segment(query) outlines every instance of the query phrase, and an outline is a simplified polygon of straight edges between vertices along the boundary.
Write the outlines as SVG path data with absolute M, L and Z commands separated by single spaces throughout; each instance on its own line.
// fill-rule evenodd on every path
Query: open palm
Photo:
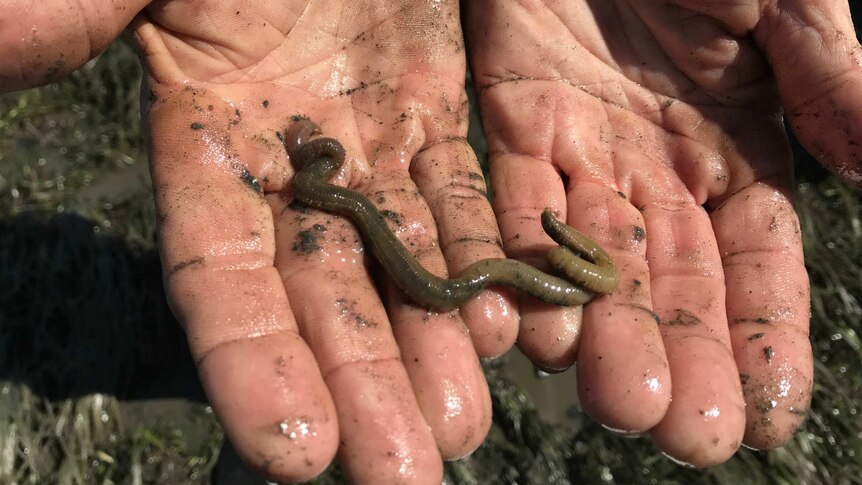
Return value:
M 852 32 L 846 7 L 825 2 L 776 2 L 512 1 L 470 2 L 466 35 L 488 139 L 495 207 L 508 254 L 528 258 L 545 243 L 532 222 L 539 207 L 552 206 L 567 214 L 568 222 L 610 248 L 623 275 L 619 290 L 585 308 L 582 325 L 576 312 L 522 309 L 519 344 L 526 353 L 549 369 L 566 368 L 577 355 L 578 391 L 585 409 L 607 426 L 626 432 L 649 431 L 659 447 L 675 458 L 701 466 L 724 462 L 743 442 L 758 449 L 779 446 L 790 437 L 808 412 L 813 372 L 808 332 L 809 291 L 798 222 L 792 203 L 792 159 L 782 120 L 782 105 L 789 111 L 798 133 L 849 178 L 861 175 L 856 164 L 840 162 L 853 147 L 842 137 L 860 133 L 853 123 L 832 115 L 845 128 L 840 137 L 816 122 L 832 100 L 856 98 L 845 107 L 858 113 L 862 107 L 858 44 L 839 32 Z
M 479 446 L 490 424 L 490 398 L 476 356 L 500 356 L 515 342 L 541 368 L 560 371 L 578 361 L 578 387 L 585 409 L 610 428 L 630 433 L 648 432 L 670 456 L 701 466 L 722 462 L 741 444 L 774 448 L 787 440 L 804 417 L 810 398 L 812 368 L 808 336 L 808 289 L 791 192 L 791 160 L 782 122 L 782 106 L 799 136 L 817 156 L 851 183 L 861 184 L 862 59 L 845 4 L 823 0 L 793 2 L 518 1 L 465 1 L 468 46 L 488 137 L 498 231 L 475 157 L 465 142 L 468 103 L 463 88 L 466 60 L 455 0 L 219 2 L 194 0 L 56 1 L 50 10 L 15 0 L 4 7 L 21 18 L 0 28 L 0 87 L 9 90 L 45 83 L 84 64 L 131 22 L 147 68 L 142 110 L 149 128 L 151 168 L 160 224 L 160 246 L 171 307 L 185 328 L 208 395 L 228 434 L 245 460 L 274 480 L 301 480 L 315 476 L 338 454 L 349 478 L 359 483 L 441 482 L 441 458 L 458 458 Z M 425 267 L 439 274 L 456 273 L 476 260 L 508 254 L 538 264 L 551 242 L 538 230 L 540 209 L 550 206 L 611 250 L 624 277 L 618 291 L 581 309 L 549 307 L 499 288 L 485 291 L 457 312 L 434 314 L 416 308 L 374 271 L 352 226 L 341 218 L 291 204 L 292 167 L 279 136 L 295 115 L 308 116 L 346 146 L 347 163 L 333 182 L 366 194 L 386 216 L 393 230 Z
M 166 2 L 148 7 L 135 29 L 148 61 L 152 172 L 161 224 L 161 248 L 172 307 L 185 326 L 207 393 L 234 443 L 247 460 L 264 468 L 267 475 L 297 478 L 313 476 L 329 463 L 337 447 L 349 474 L 357 481 L 389 481 L 399 477 L 440 477 L 442 457 L 453 458 L 472 451 L 483 440 L 490 422 L 490 398 L 471 340 L 458 313 L 432 314 L 406 303 L 397 291 L 385 291 L 379 296 L 357 233 L 345 219 L 292 205 L 289 184 L 294 172 L 278 136 L 297 114 L 309 117 L 346 146 L 347 164 L 335 181 L 368 195 L 387 216 L 394 231 L 426 267 L 443 274 L 450 268 L 502 254 L 478 163 L 466 143 L 467 104 L 463 86 L 465 65 L 457 11 L 452 5 L 417 2 L 302 2 L 250 5 L 228 10 L 192 2 Z M 501 297 L 490 291 L 471 305 L 483 316 L 501 305 Z

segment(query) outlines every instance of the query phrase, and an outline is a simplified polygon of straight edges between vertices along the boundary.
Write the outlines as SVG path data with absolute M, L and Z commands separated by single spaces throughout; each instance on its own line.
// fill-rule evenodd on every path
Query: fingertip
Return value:
M 656 445 L 666 457 L 681 465 L 698 468 L 706 468 L 722 464 L 731 458 L 739 448 L 741 444 L 739 440 L 727 442 L 720 437 L 723 433 L 721 429 L 712 427 L 703 430 L 702 439 L 690 440 L 686 441 L 673 436 L 674 429 L 669 427 L 651 435 Z
M 411 378 L 423 389 L 414 388 L 424 416 L 430 427 L 441 456 L 445 460 L 453 460 L 461 458 L 473 452 L 482 444 L 491 426 L 491 403 L 489 390 L 481 370 L 467 367 L 464 362 L 460 365 L 461 369 L 451 367 L 446 374 L 435 377 L 435 372 L 424 372 L 411 365 L 407 365 Z
M 805 421 L 808 413 L 808 403 L 801 403 L 800 407 L 792 406 L 778 406 L 772 401 L 760 399 L 755 401 L 755 404 L 748 409 L 746 427 L 743 443 L 746 447 L 758 450 L 771 450 L 782 446 L 791 440 Z M 764 385 L 764 389 L 774 386 Z
M 803 410 L 801 415 L 791 412 L 774 412 L 771 416 L 767 417 L 759 413 L 749 419 L 743 441 L 744 446 L 753 450 L 766 451 L 778 448 L 786 444 L 794 437 L 806 418 L 807 410 Z
M 514 345 L 518 335 L 520 317 L 517 306 L 514 302 L 515 292 L 511 288 L 503 287 L 496 287 L 484 290 L 460 308 L 460 313 L 470 331 L 470 338 L 479 357 L 486 358 L 497 358 L 504 354 Z
M 542 303 L 528 297 L 520 298 L 522 315 L 518 341 L 518 346 L 522 353 L 537 367 L 549 373 L 561 372 L 572 366 L 577 357 L 582 325 L 583 306 L 571 307 L 557 307 Z
M 387 463 L 371 462 L 361 462 L 348 449 L 342 449 L 338 455 L 339 464 L 346 468 L 346 473 L 349 477 L 346 483 L 367 484 L 395 484 L 404 485 L 419 484 L 438 485 L 443 483 L 443 462 L 438 455 L 434 457 L 425 454 L 408 456 L 386 452 Z M 353 464 L 348 469 L 345 464 Z
M 472 452 L 483 442 L 491 423 L 491 400 L 488 385 L 476 354 L 457 313 L 433 314 L 403 305 L 392 304 L 399 309 L 392 312 L 395 334 L 400 346 L 402 360 L 423 416 L 428 425 L 443 459 L 456 459 Z M 424 339 L 429 335 L 434 335 L 431 341 Z M 415 325 L 419 321 L 423 322 L 422 327 Z
M 484 442 L 492 422 L 492 417 L 490 394 L 481 372 L 480 375 L 481 382 L 474 382 L 464 386 L 456 382 L 441 382 L 442 386 L 449 390 L 444 393 L 443 412 L 435 412 L 430 416 L 438 418 L 429 420 L 441 457 L 445 460 L 457 460 L 472 453 Z
M 739 367 L 739 375 L 746 403 L 747 422 L 743 442 L 747 447 L 764 450 L 780 447 L 791 439 L 806 419 L 810 405 L 813 380 L 813 363 L 807 335 L 790 327 L 775 328 L 768 325 L 752 323 L 737 325 L 734 329 L 734 347 Z
M 248 340 L 238 340 L 220 345 L 208 352 L 198 363 L 200 376 L 218 418 L 241 458 L 254 470 L 269 479 L 281 482 L 305 481 L 319 475 L 331 462 L 337 451 L 339 439 L 338 422 L 332 400 L 325 386 L 312 354 L 297 334 L 279 333 Z
M 588 414 L 608 428 L 626 434 L 646 431 L 657 425 L 666 414 L 671 401 L 671 379 L 669 366 L 661 340 L 655 327 L 655 315 L 645 309 L 635 308 L 633 312 L 608 310 L 611 305 L 601 305 L 602 311 L 598 306 L 588 307 L 578 357 L 578 390 L 583 408 Z M 596 321 L 591 312 L 601 313 L 601 322 Z
M 442 483 L 442 460 L 430 428 L 423 416 L 410 386 L 410 380 L 400 359 L 387 359 L 370 362 L 356 362 L 341 366 L 328 373 L 326 380 L 332 390 L 338 405 L 341 429 L 341 441 L 338 455 L 340 463 L 350 483 Z
M 673 399 L 665 417 L 651 432 L 651 436 L 660 450 L 675 460 L 696 467 L 709 467 L 725 462 L 739 449 L 745 429 L 745 407 L 736 369 L 729 352 L 722 343 L 700 337 L 684 337 L 666 342 L 668 353 L 674 355 L 670 362 L 673 378 Z M 716 342 L 711 346 L 704 346 L 708 342 Z
M 473 453 L 485 441 L 492 423 L 489 399 L 487 403 L 481 401 L 469 403 L 462 412 L 466 418 L 460 420 L 446 432 L 435 432 L 435 437 L 440 454 L 443 460 L 452 461 L 461 459 Z
M 582 378 L 579 371 L 579 394 L 584 411 L 608 429 L 621 434 L 627 435 L 645 432 L 657 425 L 666 413 L 671 401 L 669 393 L 662 390 L 670 387 L 670 377 L 661 377 L 656 373 L 645 370 L 639 374 L 642 378 L 640 382 L 631 381 L 622 385 L 618 384 L 603 386 L 594 379 Z

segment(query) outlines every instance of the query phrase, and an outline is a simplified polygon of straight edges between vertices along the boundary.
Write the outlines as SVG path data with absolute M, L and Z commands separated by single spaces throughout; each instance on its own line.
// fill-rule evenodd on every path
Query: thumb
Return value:
M 790 125 L 802 143 L 812 155 L 851 185 L 862 188 L 862 48 L 857 40 L 847 0 L 793 0 L 771 2 L 754 32 L 756 40 L 764 50 L 772 66 L 780 94 Z
M 36 2 L 25 0 L 0 0 L 0 93 L 43 85 L 57 80 L 75 70 L 104 50 L 150 0 L 120 0 L 109 2 L 98 0 L 55 0 Z

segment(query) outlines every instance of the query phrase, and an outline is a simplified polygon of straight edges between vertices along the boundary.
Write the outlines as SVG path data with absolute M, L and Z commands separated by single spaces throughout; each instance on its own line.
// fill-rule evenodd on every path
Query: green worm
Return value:
M 544 302 L 562 306 L 573 306 L 585 304 L 597 293 L 611 293 L 619 283 L 619 275 L 609 255 L 590 238 L 557 220 L 549 209 L 544 210 L 541 217 L 542 225 L 547 234 L 560 245 L 549 252 L 546 260 L 562 277 L 550 275 L 522 262 L 511 259 L 487 259 L 476 262 L 465 269 L 459 277 L 448 279 L 439 277 L 424 269 L 408 252 L 389 228 L 385 218 L 367 198 L 354 191 L 328 183 L 344 163 L 345 153 L 343 146 L 334 138 L 312 137 L 321 133 L 317 125 L 307 118 L 296 118 L 284 135 L 284 143 L 291 160 L 298 169 L 291 186 L 295 200 L 306 206 L 345 216 L 351 220 L 374 255 L 400 288 L 417 304 L 431 310 L 446 311 L 459 307 L 487 286 L 498 284 L 510 285 Z

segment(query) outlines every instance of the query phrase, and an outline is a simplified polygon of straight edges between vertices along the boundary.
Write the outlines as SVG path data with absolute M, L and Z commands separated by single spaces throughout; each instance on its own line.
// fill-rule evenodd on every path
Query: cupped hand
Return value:
M 859 183 L 859 52 L 846 11 L 825 2 L 743 4 L 587 3 L 469 2 L 473 62 L 492 150 L 492 172 L 505 245 L 512 255 L 535 261 L 549 243 L 539 232 L 538 215 L 546 204 L 613 249 L 626 278 L 617 293 L 588 307 L 581 327 L 580 309 L 549 308 L 524 300 L 521 322 L 510 290 L 488 290 L 458 312 L 435 316 L 413 307 L 384 279 L 373 280 L 356 234 L 344 220 L 291 204 L 290 183 L 294 170 L 278 136 L 296 114 L 310 117 L 347 147 L 348 161 L 335 182 L 365 193 L 388 217 L 396 233 L 429 270 L 456 273 L 475 260 L 503 255 L 476 161 L 466 144 L 466 100 L 463 90 L 464 58 L 454 1 L 209 3 L 191 1 L 57 2 L 49 9 L 12 1 L 20 19 L 0 31 L 0 85 L 5 91 L 47 82 L 76 68 L 104 48 L 139 11 L 134 27 L 147 67 L 143 112 L 149 126 L 152 170 L 160 221 L 160 241 L 171 304 L 186 329 L 212 404 L 244 459 L 273 479 L 300 480 L 317 474 L 337 451 L 349 476 L 359 482 L 440 481 L 440 459 L 464 455 L 481 443 L 489 423 L 488 393 L 475 355 L 498 356 L 520 335 L 521 348 L 545 369 L 564 369 L 577 357 L 581 396 L 588 411 L 610 427 L 631 432 L 648 431 L 670 455 L 700 465 L 720 462 L 736 449 L 741 439 L 758 448 L 780 445 L 803 417 L 810 396 L 811 366 L 807 337 L 807 286 L 791 192 L 790 156 L 780 120 L 782 103 L 795 129 L 815 154 L 851 182 Z
M 214 2 L 171 0 L 152 2 L 57 2 L 34 9 L 29 2 L 13 3 L 24 22 L 4 34 L 3 50 L 11 46 L 12 55 L 0 58 L 5 89 L 35 85 L 71 71 L 101 50 L 139 12 L 132 25 L 146 67 L 142 112 L 148 127 L 151 167 L 159 224 L 159 240 L 168 295 L 173 311 L 184 326 L 208 396 L 230 439 L 247 462 L 270 478 L 282 481 L 307 480 L 323 470 L 337 452 L 348 477 L 359 483 L 441 483 L 443 461 L 470 453 L 482 442 L 490 424 L 490 396 L 467 327 L 458 312 L 433 315 L 410 304 L 383 278 L 375 282 L 369 269 L 371 261 L 351 224 L 342 218 L 293 204 L 290 183 L 295 171 L 279 136 L 297 115 L 309 117 L 346 147 L 347 162 L 333 182 L 365 194 L 383 211 L 397 235 L 426 268 L 443 275 L 478 259 L 504 256 L 480 168 L 465 139 L 468 116 L 463 43 L 456 1 L 340 1 Z M 465 308 L 466 317 L 515 321 L 515 312 L 506 294 L 488 290 Z
M 488 140 L 494 205 L 508 255 L 530 259 L 547 250 L 548 239 L 537 230 L 536 213 L 546 205 L 565 213 L 569 224 L 589 234 L 611 251 L 622 275 L 619 290 L 577 312 L 524 302 L 518 344 L 534 362 L 550 370 L 565 369 L 577 359 L 577 389 L 585 410 L 608 427 L 627 433 L 649 432 L 659 448 L 678 460 L 701 466 L 724 462 L 742 444 L 757 448 L 779 447 L 793 435 L 807 413 L 812 389 L 812 355 L 808 338 L 809 294 L 798 221 L 793 205 L 792 161 L 781 110 L 811 152 L 851 183 L 862 184 L 862 59 L 845 2 L 563 1 L 489 1 L 467 2 L 467 43 Z
M 365 194 L 384 213 L 397 235 L 425 267 L 442 274 L 478 259 L 503 255 L 478 163 L 466 143 L 467 101 L 464 89 L 465 62 L 456 2 L 369 2 L 303 1 L 215 3 L 167 0 L 149 5 L 133 25 L 148 71 L 146 116 L 150 129 L 151 165 L 160 225 L 160 246 L 171 307 L 184 325 L 208 395 L 231 440 L 246 460 L 266 475 L 284 480 L 308 479 L 321 471 L 337 452 L 350 479 L 360 483 L 440 482 L 443 458 L 456 458 L 472 451 L 483 441 L 490 423 L 490 396 L 466 326 L 457 312 L 434 314 L 411 305 L 383 279 L 375 282 L 369 269 L 371 262 L 354 228 L 344 218 L 292 204 L 290 182 L 295 172 L 280 137 L 295 116 L 306 116 L 346 147 L 346 164 L 332 182 Z M 490 291 L 474 306 L 481 315 L 510 310 L 501 295 Z

